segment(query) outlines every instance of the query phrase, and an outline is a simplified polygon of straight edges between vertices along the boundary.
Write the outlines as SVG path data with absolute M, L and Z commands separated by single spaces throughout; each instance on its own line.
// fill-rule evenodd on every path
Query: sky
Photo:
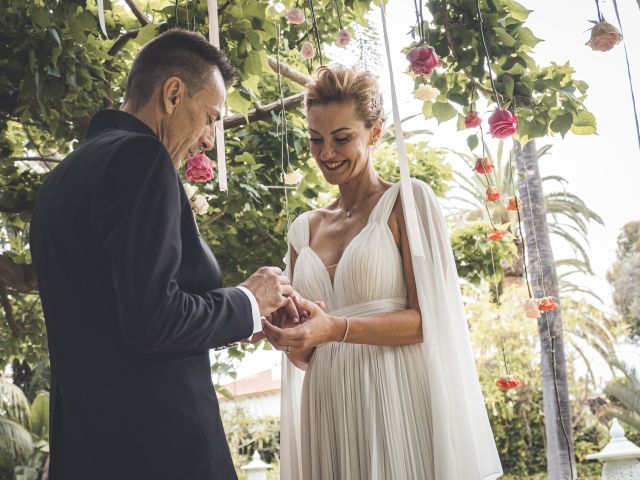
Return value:
M 598 135 L 549 138 L 538 140 L 538 146 L 553 144 L 551 152 L 540 161 L 541 176 L 560 175 L 569 180 L 566 189 L 582 198 L 588 206 L 603 218 L 605 226 L 591 224 L 588 237 L 590 244 L 588 251 L 596 277 L 574 279 L 595 291 L 604 301 L 603 309 L 612 310 L 610 286 L 606 280 L 606 273 L 615 260 L 616 240 L 624 224 L 640 218 L 640 147 L 636 136 L 631 97 L 622 43 L 607 53 L 595 52 L 585 45 L 589 38 L 590 20 L 596 20 L 596 1 L 574 0 L 520 0 L 523 5 L 533 11 L 527 23 L 536 36 L 544 41 L 536 46 L 533 56 L 542 67 L 552 62 L 563 64 L 568 60 L 575 71 L 574 78 L 585 81 L 589 86 L 586 106 L 597 118 Z M 406 33 L 415 21 L 412 0 L 389 0 L 387 18 L 394 73 L 401 119 L 420 112 L 422 103 L 412 97 L 413 80 L 405 73 L 407 62 L 400 50 L 411 42 Z M 640 23 L 640 9 L 636 0 L 618 0 L 636 97 L 640 101 L 640 30 L 632 28 Z M 434 133 L 427 138 L 431 146 L 467 151 L 466 140 L 468 132 L 456 132 L 455 120 L 438 126 L 436 121 L 418 118 L 407 124 L 408 128 L 427 128 Z M 262 351 L 247 357 L 238 370 L 239 379 L 278 364 L 280 353 Z M 386 108 L 391 106 L 386 58 L 384 58 L 382 71 L 378 72 Z M 601 1 L 601 8 L 606 20 L 617 25 L 612 1 Z M 553 246 L 555 259 L 572 256 L 572 252 L 559 241 L 554 241 Z M 382 37 L 379 11 L 373 17 Z M 456 160 L 452 155 L 448 160 L 454 165 Z

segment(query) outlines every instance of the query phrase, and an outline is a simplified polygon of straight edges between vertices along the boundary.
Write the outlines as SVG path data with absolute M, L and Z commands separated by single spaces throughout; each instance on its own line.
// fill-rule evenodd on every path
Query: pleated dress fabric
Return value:
M 332 342 L 316 348 L 304 378 L 300 409 L 300 436 L 302 480 L 435 480 L 429 400 L 429 389 L 422 345 L 394 346 L 364 345 Z M 304 213 L 292 224 L 289 233 L 289 241 L 298 254 L 292 286 L 305 298 L 324 301 L 328 312 L 336 316 L 371 316 L 406 309 L 406 289 L 401 256 L 387 223 L 399 191 L 399 184 L 385 191 L 371 213 L 366 226 L 347 246 L 336 268 L 333 282 L 321 260 L 309 245 L 309 215 Z

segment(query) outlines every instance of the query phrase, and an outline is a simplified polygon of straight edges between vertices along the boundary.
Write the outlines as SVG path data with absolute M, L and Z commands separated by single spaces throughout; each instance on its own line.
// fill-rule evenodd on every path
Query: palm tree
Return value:
M 564 240 L 573 250 L 575 257 L 555 261 L 559 271 L 559 290 L 561 294 L 576 293 L 584 293 L 602 301 L 593 291 L 571 281 L 570 277 L 576 273 L 593 274 L 587 250 L 588 242 L 588 224 L 592 221 L 602 225 L 602 218 L 588 207 L 582 199 L 566 190 L 567 179 L 554 175 L 541 178 L 543 186 L 554 185 L 562 187 L 544 194 L 548 218 L 549 233 Z M 465 221 L 486 218 L 486 177 L 475 174 L 471 176 L 467 170 L 463 171 L 456 170 L 453 175 L 462 194 L 449 197 L 467 207 L 462 210 Z M 514 196 L 514 174 L 513 170 L 514 150 L 506 154 L 501 140 L 494 155 L 485 143 L 484 152 L 496 167 L 491 177 L 502 196 L 500 200 L 506 200 L 506 196 Z M 518 232 L 515 228 L 515 243 L 518 248 L 518 253 L 510 269 L 506 270 L 506 278 L 521 279 L 523 274 L 522 243 Z M 502 224 L 517 220 L 515 213 L 507 211 L 504 201 L 493 203 L 490 211 L 495 224 Z M 473 166 L 476 159 L 475 155 L 453 151 L 459 157 L 469 166 Z M 538 152 L 538 159 L 548 153 L 552 146 L 544 146 Z
M 561 480 L 565 478 L 575 478 L 575 456 L 573 446 L 573 437 L 564 344 L 561 303 L 559 297 L 559 281 L 551 245 L 547 212 L 538 163 L 538 152 L 534 141 L 529 141 L 524 147 L 518 142 L 514 142 L 517 170 L 521 177 L 518 185 L 519 195 L 525 205 L 522 212 L 529 269 L 535 297 L 553 296 L 557 299 L 558 307 L 554 310 L 544 313 L 538 321 L 538 327 L 541 343 L 541 361 L 548 479 L 553 480 Z

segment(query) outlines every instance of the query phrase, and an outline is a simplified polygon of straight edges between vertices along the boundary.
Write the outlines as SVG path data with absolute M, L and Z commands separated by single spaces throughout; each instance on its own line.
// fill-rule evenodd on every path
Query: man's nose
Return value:
M 206 130 L 199 140 L 200 145 L 206 150 L 210 150 L 214 147 L 215 143 L 215 127 Z

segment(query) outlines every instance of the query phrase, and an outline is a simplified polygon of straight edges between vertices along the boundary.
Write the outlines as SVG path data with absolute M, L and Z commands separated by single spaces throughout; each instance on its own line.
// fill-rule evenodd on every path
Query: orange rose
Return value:
M 511 197 L 513 198 L 509 198 L 507 209 L 509 211 L 514 211 L 521 210 L 522 208 L 522 204 L 521 200 L 516 197 Z
M 494 186 L 491 186 L 487 189 L 486 194 L 487 201 L 494 202 L 500 199 L 500 192 L 498 188 Z
M 541 299 L 538 303 L 538 310 L 541 312 L 545 312 L 555 310 L 558 306 L 553 297 L 552 296 L 548 296 Z
M 474 172 L 481 174 L 486 174 L 484 173 L 490 174 L 493 172 L 494 166 L 489 158 L 478 158 L 474 167 Z
M 622 35 L 615 26 L 605 21 L 601 21 L 594 26 L 591 30 L 591 36 L 589 42 L 585 43 L 595 51 L 605 52 L 610 50 L 623 39 Z
M 495 383 L 496 385 L 504 390 L 508 390 L 513 389 L 520 387 L 522 383 L 520 379 L 514 375 L 509 375 L 505 376 L 502 376 L 497 379 Z
M 501 230 L 502 229 L 493 228 L 487 235 L 487 239 L 490 241 L 498 241 L 503 239 L 506 235 L 508 231 L 507 229 Z

